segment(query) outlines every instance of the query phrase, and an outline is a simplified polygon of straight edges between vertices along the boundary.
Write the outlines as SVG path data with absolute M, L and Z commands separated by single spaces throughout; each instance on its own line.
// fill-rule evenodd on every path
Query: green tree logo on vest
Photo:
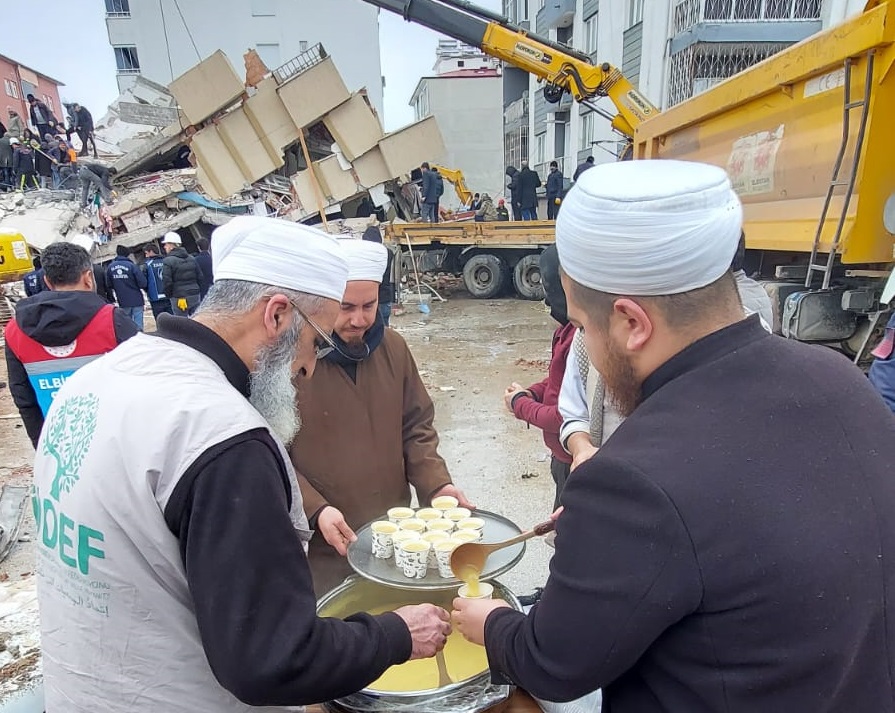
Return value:
M 58 502 L 62 492 L 69 493 L 78 480 L 81 466 L 93 440 L 96 427 L 96 414 L 98 399 L 92 394 L 67 399 L 55 413 L 46 427 L 47 431 L 43 446 L 44 454 L 52 456 L 56 461 L 56 474 L 51 487 L 50 495 Z
M 35 517 L 41 536 L 41 543 L 45 548 L 55 551 L 62 563 L 87 575 L 91 558 L 105 559 L 104 551 L 97 545 L 105 540 L 102 532 L 77 522 L 57 506 L 63 493 L 70 493 L 79 480 L 81 468 L 92 443 L 96 431 L 98 398 L 92 394 L 68 398 L 58 406 L 45 426 L 42 452 L 56 461 L 55 473 L 49 494 L 52 499 L 43 497 L 37 488 L 33 489 L 32 502 Z

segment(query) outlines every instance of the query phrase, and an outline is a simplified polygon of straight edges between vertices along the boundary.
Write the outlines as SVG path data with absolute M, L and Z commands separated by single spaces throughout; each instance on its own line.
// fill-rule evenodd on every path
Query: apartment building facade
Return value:
M 218 49 L 223 50 L 238 73 L 244 72 L 243 54 L 250 48 L 255 48 L 269 69 L 273 70 L 322 43 L 351 90 L 366 88 L 371 103 L 381 116 L 383 111 L 383 82 L 381 69 L 378 12 L 374 6 L 353 0 L 191 0 L 105 0 L 108 38 L 116 59 L 119 89 L 123 91 L 130 86 L 136 74 L 165 86 Z
M 587 53 L 594 63 L 608 62 L 617 67 L 655 105 L 664 109 L 685 100 L 777 52 L 863 9 L 864 0 L 654 0 L 504 0 L 504 14 L 512 21 L 529 30 Z M 605 118 L 565 96 L 555 105 L 545 99 L 542 86 L 535 78 L 517 70 L 504 69 L 504 133 L 506 161 L 516 166 L 525 157 L 544 176 L 551 161 L 557 160 L 565 176 L 571 178 L 576 167 L 592 154 L 598 162 L 615 160 L 621 145 Z M 610 113 L 616 113 L 610 101 L 604 98 L 596 104 Z
M 22 64 L 11 58 L 0 55 L 0 80 L 3 84 L 0 96 L 0 123 L 8 125 L 8 109 L 14 109 L 22 119 L 23 127 L 28 127 L 30 123 L 29 106 L 25 98 L 30 94 L 45 102 L 49 109 L 54 112 L 57 118 L 64 121 L 65 117 L 65 110 L 61 103 L 59 92 L 59 88 L 63 83 Z

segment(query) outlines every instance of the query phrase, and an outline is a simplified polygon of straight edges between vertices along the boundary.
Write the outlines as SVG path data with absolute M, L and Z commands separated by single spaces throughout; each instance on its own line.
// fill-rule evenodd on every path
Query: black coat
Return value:
M 536 172 L 532 171 L 528 166 L 523 167 L 518 176 L 519 188 L 519 202 L 522 209 L 536 209 L 538 205 L 537 189 L 542 185 L 540 178 Z
M 201 296 L 200 286 L 204 278 L 201 269 L 196 261 L 182 246 L 175 249 L 164 258 L 163 265 L 163 272 L 164 290 L 167 297 L 173 300 L 184 298 Z
M 422 201 L 426 204 L 436 204 L 439 199 L 438 187 L 439 177 L 432 169 L 422 171 L 421 189 Z
M 563 176 L 561 172 L 557 170 L 558 171 L 551 171 L 548 175 L 546 183 L 546 195 L 550 198 L 562 197 L 563 191 Z
M 194 256 L 201 272 L 200 289 L 200 294 L 203 300 L 214 282 L 213 274 L 213 262 L 211 254 L 208 251 L 200 252 Z
M 81 130 L 91 133 L 94 131 L 94 122 L 91 114 L 85 107 L 81 107 L 79 111 L 73 113 L 74 126 L 73 124 L 74 131 Z
M 53 126 L 57 125 L 58 121 L 53 113 L 46 104 L 46 103 L 40 100 L 37 100 L 34 105 L 29 105 L 29 112 L 32 124 L 36 126 L 48 125 Z M 39 107 L 44 117 L 44 121 L 37 121 L 36 108 Z
M 528 617 L 503 609 L 488 617 L 485 634 L 492 672 L 547 700 L 566 702 L 603 686 L 605 710 L 620 713 L 892 712 L 895 674 L 895 481 L 895 418 L 859 371 L 839 353 L 766 334 L 755 316 L 698 341 L 654 371 L 643 386 L 644 401 L 591 459 L 576 470 L 563 493 L 551 574 L 541 600 Z

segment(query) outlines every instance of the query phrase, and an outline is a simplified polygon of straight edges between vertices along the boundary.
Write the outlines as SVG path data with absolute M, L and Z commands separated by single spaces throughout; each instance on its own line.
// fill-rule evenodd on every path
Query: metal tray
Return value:
M 372 539 L 371 522 L 356 531 L 357 541 L 349 545 L 347 559 L 352 568 L 362 577 L 386 586 L 403 589 L 444 590 L 458 587 L 463 583 L 456 578 L 448 579 L 442 578 L 436 570 L 430 570 L 424 579 L 409 579 L 396 566 L 393 559 L 386 560 L 375 558 L 372 553 Z M 485 523 L 482 542 L 487 543 L 501 542 L 521 534 L 520 528 L 510 520 L 500 515 L 479 509 L 473 512 L 472 516 L 483 519 Z M 487 559 L 485 571 L 481 575 L 482 582 L 497 577 L 513 568 L 523 557 L 526 543 L 522 542 L 494 553 Z M 377 520 L 386 519 L 385 515 Z

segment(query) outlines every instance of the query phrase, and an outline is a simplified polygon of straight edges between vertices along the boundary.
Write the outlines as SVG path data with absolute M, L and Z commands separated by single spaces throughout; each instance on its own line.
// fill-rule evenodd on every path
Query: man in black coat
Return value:
M 210 244 L 207 238 L 199 238 L 196 242 L 199 252 L 193 257 L 198 265 L 201 272 L 200 291 L 200 297 L 203 301 L 214 281 L 213 270 L 213 262 L 212 257 L 209 251 Z
M 546 183 L 547 215 L 547 220 L 555 220 L 558 214 L 559 206 L 563 192 L 563 174 L 559 171 L 557 162 L 553 160 L 550 164 L 550 171 Z
M 523 161 L 521 170 L 518 177 L 519 189 L 519 199 L 522 216 L 522 220 L 527 221 L 533 221 L 538 219 L 537 211 L 538 205 L 537 189 L 541 187 L 542 183 L 538 174 L 530 169 L 527 161 Z
M 614 713 L 892 712 L 895 708 L 895 602 L 890 595 L 895 583 L 895 477 L 895 418 L 850 360 L 825 347 L 810 346 L 768 334 L 754 315 L 745 319 L 730 266 L 741 232 L 742 209 L 722 168 L 668 160 L 606 164 L 588 171 L 569 192 L 557 223 L 557 242 L 571 322 L 582 329 L 589 357 L 603 377 L 609 398 L 627 418 L 593 457 L 575 470 L 562 496 L 551 573 L 541 600 L 526 617 L 497 602 L 456 601 L 455 624 L 469 639 L 485 643 L 494 680 L 514 682 L 544 700 L 569 701 L 602 687 L 605 706 Z
M 520 171 L 513 166 L 508 166 L 505 172 L 508 178 L 507 183 L 507 189 L 509 194 L 513 220 L 518 221 L 522 220 L 522 212 L 520 196 L 520 186 L 519 181 Z
M 87 156 L 89 152 L 88 147 L 88 142 L 92 143 L 94 158 L 97 158 L 97 150 L 94 135 L 94 124 L 92 114 L 84 107 L 77 103 L 72 105 L 73 132 L 76 132 L 81 142 L 82 147 L 79 156 Z
M 37 129 L 37 136 L 42 137 L 49 133 L 55 133 L 58 123 L 58 121 L 52 111 L 44 101 L 39 100 L 32 94 L 28 94 L 27 98 L 32 125 Z
M 421 217 L 423 222 L 432 223 L 438 223 L 438 214 L 437 209 L 440 196 L 438 190 L 439 178 L 436 172 L 432 170 L 428 162 L 424 162 L 421 166 Z

